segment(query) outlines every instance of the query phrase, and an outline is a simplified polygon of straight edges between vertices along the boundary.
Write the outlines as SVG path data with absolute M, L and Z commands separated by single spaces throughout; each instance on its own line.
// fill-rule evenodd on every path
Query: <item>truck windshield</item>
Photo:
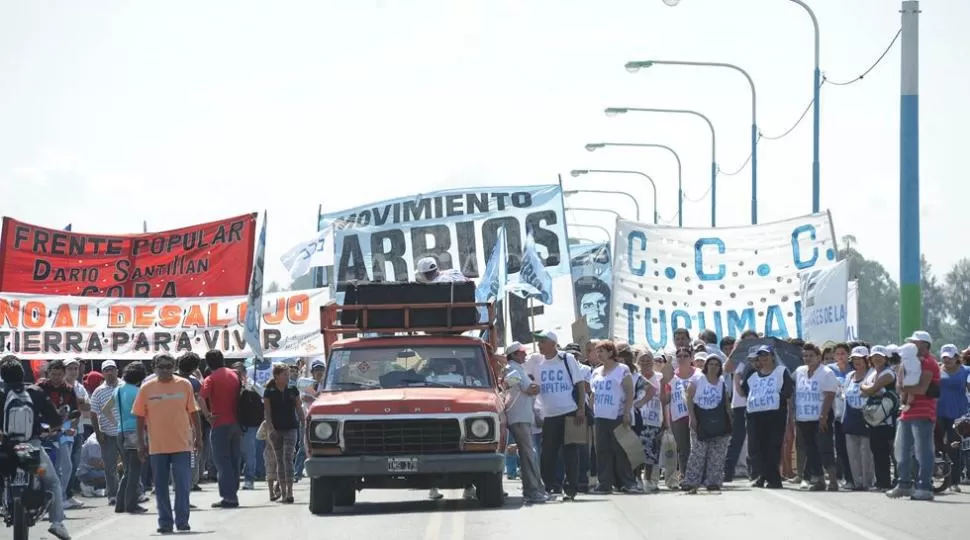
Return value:
M 482 348 L 471 346 L 424 346 L 411 348 L 384 347 L 341 349 L 332 352 L 323 389 L 330 391 L 382 388 L 427 387 L 486 388 L 491 386 L 487 365 Z

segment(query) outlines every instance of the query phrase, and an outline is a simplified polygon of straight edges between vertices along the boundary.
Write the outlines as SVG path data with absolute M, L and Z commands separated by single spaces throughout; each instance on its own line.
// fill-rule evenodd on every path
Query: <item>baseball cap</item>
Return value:
M 543 330 L 533 333 L 534 337 L 540 340 L 546 340 L 551 341 L 558 344 L 558 339 L 557 335 L 553 332 L 548 330 Z
M 940 352 L 940 358 L 956 358 L 960 356 L 960 353 L 957 347 L 953 344 L 946 344 L 941 347 Z
M 768 345 L 762 345 L 757 348 L 756 354 L 760 355 L 761 354 L 773 354 L 773 349 Z
M 112 368 L 117 369 L 117 365 L 115 361 L 113 360 L 106 360 L 102 362 L 101 369 L 103 371 L 107 369 Z
M 759 347 L 755 346 L 751 346 L 753 347 L 749 347 L 747 354 L 747 358 L 750 359 L 757 357 L 759 349 Z
M 697 352 L 694 356 L 694 360 L 697 361 L 702 361 L 706 362 L 710 356 L 708 353 L 704 352 Z
M 888 358 L 891 354 L 888 347 L 880 345 L 876 345 L 871 348 L 869 356 L 880 356 L 884 358 Z
M 908 342 L 919 342 L 932 343 L 931 335 L 927 332 L 922 330 L 916 330 L 910 338 L 907 339 Z
M 79 359 L 75 358 L 71 358 L 64 361 L 64 363 L 65 367 L 80 363 Z
M 525 349 L 524 345 L 517 341 L 513 341 L 505 348 L 505 352 L 506 356 L 508 356 Z
M 864 346 L 857 346 L 852 349 L 850 356 L 852 358 L 866 358 L 871 354 L 868 348 Z
M 318 359 L 311 361 L 311 371 L 313 371 L 317 369 L 325 369 L 325 362 L 322 360 Z
M 424 273 L 435 271 L 438 269 L 437 260 L 433 257 L 424 257 L 417 262 L 416 268 L 417 272 Z

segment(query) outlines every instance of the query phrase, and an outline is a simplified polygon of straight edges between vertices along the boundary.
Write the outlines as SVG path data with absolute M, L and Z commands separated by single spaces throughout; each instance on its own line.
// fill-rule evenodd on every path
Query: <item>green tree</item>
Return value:
M 941 337 L 948 341 L 956 344 L 962 348 L 970 344 L 970 258 L 964 258 L 956 263 L 952 269 L 945 276 L 943 288 L 949 325 Z
M 840 251 L 840 257 L 848 260 L 848 270 L 850 279 L 857 279 L 859 283 L 859 337 L 871 343 L 897 343 L 899 331 L 899 290 L 897 284 L 882 265 L 878 261 L 868 260 L 851 246 L 855 238 L 848 235 L 842 239 L 846 247 Z
M 943 285 L 932 272 L 932 267 L 924 255 L 921 258 L 922 328 L 930 333 L 935 339 L 943 337 L 947 325 L 948 309 Z

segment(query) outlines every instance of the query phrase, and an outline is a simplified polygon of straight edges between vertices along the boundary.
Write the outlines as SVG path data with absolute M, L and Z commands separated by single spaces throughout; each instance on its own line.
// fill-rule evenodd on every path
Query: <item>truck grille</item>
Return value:
M 439 453 L 451 453 L 460 451 L 461 430 L 457 419 L 409 419 L 405 420 L 371 420 L 345 421 L 344 428 L 345 454 L 409 455 Z

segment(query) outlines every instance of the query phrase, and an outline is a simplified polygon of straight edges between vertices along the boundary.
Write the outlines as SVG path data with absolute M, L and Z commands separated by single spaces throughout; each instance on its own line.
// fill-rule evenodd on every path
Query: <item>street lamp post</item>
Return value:
M 600 194 L 622 195 L 627 197 L 634 203 L 636 216 L 636 220 L 640 222 L 640 207 L 639 203 L 633 195 L 627 192 L 612 190 L 603 190 L 582 189 L 578 190 L 568 190 L 562 193 L 566 196 L 585 193 Z
M 579 211 L 598 212 L 611 213 L 615 215 L 617 219 L 621 219 L 622 217 L 619 212 L 611 209 L 604 208 L 582 207 L 565 207 L 564 210 L 567 211 Z
M 813 10 L 803 0 L 789 0 L 805 9 L 812 21 L 814 32 L 814 62 L 813 85 L 813 167 L 812 171 L 813 213 L 820 212 L 820 145 L 819 141 L 820 125 L 820 88 L 821 84 L 820 63 L 820 32 L 817 18 Z
M 613 236 L 607 228 L 597 225 L 588 224 L 580 223 L 568 223 L 569 227 L 574 227 L 594 229 L 601 231 L 605 234 L 607 238 L 607 242 L 612 242 Z
M 715 130 L 711 121 L 707 116 L 694 110 L 676 109 L 644 108 L 607 108 L 604 113 L 608 116 L 613 116 L 630 112 L 648 112 L 678 114 L 689 114 L 700 118 L 706 122 L 711 134 L 711 228 L 716 227 L 716 180 L 718 169 L 716 161 L 716 137 Z
M 752 194 L 751 207 L 752 224 L 757 224 L 757 146 L 758 138 L 756 96 L 756 90 L 753 80 L 745 70 L 733 64 L 710 62 L 668 61 L 648 60 L 650 61 L 629 61 L 625 66 L 628 71 L 635 73 L 641 69 L 659 65 L 668 65 L 702 67 L 715 67 L 732 69 L 742 74 L 748 81 L 751 91 L 751 102 L 752 120 L 750 137 L 751 141 Z
M 651 186 L 653 191 L 653 220 L 654 224 L 658 224 L 658 206 L 657 187 L 655 181 L 647 174 L 639 171 L 625 170 L 613 170 L 591 169 L 581 170 L 575 169 L 570 172 L 571 176 L 576 177 L 592 173 L 615 174 L 633 174 L 641 176 L 647 180 Z M 638 216 L 639 214 L 639 206 L 638 208 Z
M 668 146 L 660 144 L 648 143 L 590 143 L 585 145 L 586 150 L 591 152 L 601 148 L 610 147 L 626 147 L 649 148 L 656 148 L 663 149 L 671 153 L 674 157 L 676 161 L 678 170 L 678 226 L 683 228 L 683 201 L 682 170 L 682 163 L 678 153 Z M 656 188 L 654 184 L 655 194 L 656 196 Z M 655 220 L 656 218 L 656 210 L 655 212 Z

